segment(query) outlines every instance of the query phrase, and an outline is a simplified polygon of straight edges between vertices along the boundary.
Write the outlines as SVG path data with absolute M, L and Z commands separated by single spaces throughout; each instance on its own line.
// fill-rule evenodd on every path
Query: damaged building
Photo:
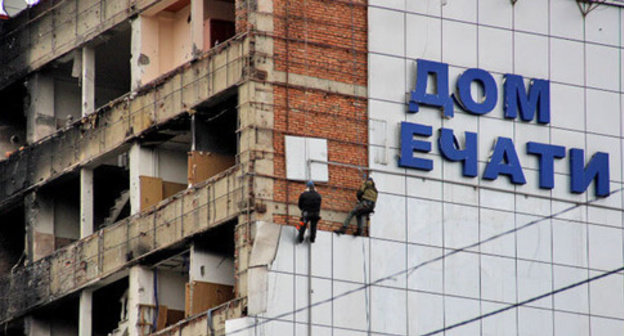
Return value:
M 287 179 L 284 139 L 324 138 L 313 157 L 327 160 L 328 149 L 356 154 L 338 160 L 357 167 L 366 165 L 366 7 L 364 3 L 314 1 L 306 4 L 290 1 L 180 0 L 123 1 L 119 0 L 63 0 L 28 3 L 7 0 L 2 11 L 12 16 L 0 22 L 0 98 L 3 102 L 0 119 L 0 335 L 225 335 L 226 322 L 267 311 L 269 268 L 275 257 L 283 225 L 298 223 L 296 200 L 310 174 L 309 166 L 302 178 Z M 324 175 L 318 186 L 327 197 L 320 230 L 336 229 L 350 207 L 349 195 L 359 186 L 358 170 L 313 163 L 312 173 Z M 330 39 L 327 30 L 339 30 L 346 40 Z M 334 132 L 336 123 L 352 130 L 341 134 Z M 321 123 L 322 127 L 309 128 L 310 122 Z M 311 165 L 300 157 L 296 165 Z
M 622 110 L 624 9 L 620 1 L 548 0 L 122 0 L 4 0 L 0 10 L 0 336 L 188 336 L 335 335 L 624 335 L 623 127 Z M 297 199 L 310 180 L 323 198 L 316 241 L 296 242 L 301 213 Z M 356 203 L 361 182 L 372 175 L 379 193 L 375 211 L 360 236 L 353 221 L 344 234 L 335 234 Z

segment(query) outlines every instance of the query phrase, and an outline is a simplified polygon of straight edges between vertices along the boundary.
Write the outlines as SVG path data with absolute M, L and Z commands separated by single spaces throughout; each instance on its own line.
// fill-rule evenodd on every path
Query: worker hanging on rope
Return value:
M 300 222 L 297 227 L 299 231 L 298 238 L 299 243 L 303 242 L 307 224 L 310 223 L 310 242 L 314 244 L 317 228 L 317 224 L 320 219 L 320 211 L 322 199 L 321 195 L 316 190 L 313 181 L 308 181 L 306 185 L 306 189 L 300 196 L 298 202 L 298 206 L 302 213 Z
M 357 230 L 354 235 L 358 236 L 358 235 L 362 234 L 363 220 L 369 216 L 373 212 L 378 194 L 375 184 L 370 174 L 364 181 L 356 194 L 358 202 L 351 212 L 348 215 L 341 228 L 334 231 L 335 233 L 340 234 L 345 233 L 351 219 L 356 215 L 357 225 Z

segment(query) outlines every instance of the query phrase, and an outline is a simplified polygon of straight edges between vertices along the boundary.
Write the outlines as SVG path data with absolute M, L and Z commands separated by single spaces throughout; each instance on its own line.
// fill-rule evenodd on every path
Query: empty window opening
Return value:
M 189 282 L 186 287 L 186 317 L 192 316 L 206 311 L 233 299 L 234 295 L 235 274 L 234 259 L 234 235 L 235 221 L 230 221 L 207 232 L 195 240 L 191 249 L 190 259 Z
M 127 155 L 122 154 L 98 166 L 93 172 L 93 210 L 94 214 L 93 223 L 95 228 L 99 229 L 117 222 L 129 216 L 130 215 L 129 188 L 129 172 L 127 162 Z
M 235 7 L 234 0 L 204 0 L 204 21 L 203 25 L 204 31 L 204 50 L 208 50 L 213 47 L 227 40 L 235 35 Z
M 128 312 L 130 308 L 128 305 L 128 277 L 124 277 L 93 292 L 92 307 L 92 326 L 93 336 L 122 335 L 124 331 L 129 332 L 128 327 Z
M 208 107 L 201 107 L 193 117 L 192 127 L 193 135 L 193 139 L 192 150 L 189 154 L 189 183 L 192 184 L 200 182 L 220 173 L 235 165 L 238 151 L 238 140 L 237 131 L 238 127 L 237 96 L 233 96 L 218 104 Z
M 156 332 L 174 324 L 185 318 L 185 288 L 188 281 L 189 257 L 189 252 L 187 250 L 160 260 L 151 266 L 147 271 L 142 273 L 145 284 L 143 288 L 144 292 L 138 306 L 138 314 L 139 324 L 143 329 L 142 333 Z
M 97 36 L 102 42 L 95 47 L 95 108 L 100 107 L 121 96 L 130 91 L 130 77 L 131 29 L 129 24 L 122 24 L 110 32 Z
M 76 174 L 70 174 L 54 182 L 47 185 L 38 192 L 38 201 L 36 206 L 43 206 L 47 208 L 45 212 L 39 215 L 50 217 L 53 226 L 52 230 L 54 238 L 52 242 L 54 245 L 54 249 L 60 249 L 72 243 L 80 238 L 80 180 Z M 46 221 L 49 219 L 43 218 L 38 218 L 42 220 Z
M 24 220 L 24 206 L 17 206 L 0 214 L 0 238 L 0 277 L 11 272 L 12 269 L 22 263 L 24 254 L 24 241 L 25 237 Z
M 46 306 L 32 315 L 31 330 L 35 333 L 25 333 L 28 335 L 33 334 L 37 335 L 36 330 L 42 327 L 50 330 L 50 335 L 76 336 L 78 335 L 79 313 L 79 300 L 78 295 L 73 295 L 71 296 L 57 300 Z
M 18 82 L 0 91 L 0 102 L 2 102 L 2 113 L 0 113 L 0 161 L 4 160 L 21 147 L 26 144 L 26 120 L 24 110 L 24 105 L 27 94 L 26 87 L 23 82 Z
M 165 199 L 170 197 L 187 188 L 188 184 L 187 167 L 187 158 L 191 145 L 190 119 L 186 115 L 168 123 L 164 126 L 146 135 L 142 140 L 143 156 L 139 159 L 141 164 L 151 166 L 145 170 L 151 173 L 139 173 L 141 201 L 140 209 L 143 210 L 156 204 Z
M 57 130 L 65 127 L 82 117 L 81 104 L 81 89 L 79 85 L 80 69 L 75 69 L 81 62 L 79 53 L 73 52 L 60 58 L 39 72 L 31 76 L 27 81 L 28 97 L 25 103 L 27 122 L 27 142 L 35 142 L 53 133 Z

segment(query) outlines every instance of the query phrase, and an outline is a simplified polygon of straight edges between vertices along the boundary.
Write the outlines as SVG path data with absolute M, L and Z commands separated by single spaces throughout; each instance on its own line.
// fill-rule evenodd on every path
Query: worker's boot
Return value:
M 339 234 L 344 234 L 346 231 L 346 227 L 344 226 L 338 229 L 334 230 L 335 233 L 341 235 Z

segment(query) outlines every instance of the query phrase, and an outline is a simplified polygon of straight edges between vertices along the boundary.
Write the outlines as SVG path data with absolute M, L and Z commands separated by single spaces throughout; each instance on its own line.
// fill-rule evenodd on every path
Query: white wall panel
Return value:
M 624 334 L 624 321 L 604 318 L 596 317 L 591 317 L 590 321 L 591 325 L 591 331 L 592 335 L 620 335 Z
M 512 26 L 513 7 L 507 3 L 503 1 L 493 0 L 478 0 L 479 19 L 479 23 L 481 24 L 494 26 L 506 28 L 511 28 Z
M 456 295 L 465 297 L 478 298 L 480 290 L 479 285 L 479 255 L 472 253 L 460 252 L 446 257 L 444 267 L 445 277 L 444 281 L 445 285 L 445 294 Z
M 587 233 L 585 225 L 573 222 L 558 220 L 552 220 L 553 230 L 553 262 L 568 265 L 586 267 L 587 265 Z
M 590 44 L 586 44 L 586 52 L 587 82 L 587 86 L 599 88 L 607 90 L 619 90 L 619 73 L 615 70 L 620 68 L 619 59 L 619 49 L 614 47 Z
M 442 4 L 446 0 L 421 0 L 419 1 L 405 1 L 406 5 L 406 9 L 407 11 L 416 13 L 423 14 L 440 17 L 441 13 Z
M 443 297 L 439 295 L 435 295 L 426 293 L 414 292 L 408 292 L 408 322 L 409 326 L 408 335 L 420 335 L 443 328 L 443 320 L 444 312 Z
M 541 217 L 516 214 L 516 227 L 518 228 L 534 221 L 535 223 L 523 229 L 518 229 L 516 236 L 517 245 L 516 249 L 518 258 L 547 262 L 552 262 L 551 251 L 551 223 L 550 219 L 541 219 Z
M 442 204 L 441 202 L 409 198 L 407 201 L 407 225 L 408 241 L 412 243 L 418 243 L 436 246 L 442 246 Z
M 486 69 L 489 71 L 494 71 L 504 73 L 512 73 L 513 68 L 512 47 L 513 46 L 512 39 L 513 34 L 509 30 L 493 28 L 483 26 L 478 29 L 479 39 L 479 49 L 478 54 L 479 68 Z
M 480 315 L 479 301 L 474 300 L 450 297 L 445 297 L 445 312 L 446 324 L 450 325 L 464 321 L 468 319 L 476 317 Z M 445 333 L 448 335 L 476 335 L 480 334 L 480 325 L 477 323 L 471 323 Z
M 374 332 L 390 333 L 404 335 L 406 332 L 406 318 L 407 294 L 405 290 L 401 290 L 376 286 L 371 287 L 371 300 L 376 303 L 371 307 L 371 330 Z M 393 318 L 388 318 L 390 316 Z
M 514 56 L 515 68 L 514 72 L 525 77 L 532 78 L 549 79 L 549 64 L 548 60 L 549 42 L 549 38 L 546 36 L 532 34 L 520 32 L 514 32 Z
M 444 212 L 443 218 L 444 222 L 444 245 L 449 248 L 461 248 L 475 243 L 479 241 L 478 230 L 479 225 L 478 216 L 478 208 L 474 207 L 446 203 L 443 210 Z
M 585 124 L 584 120 L 585 116 L 585 94 L 583 88 L 555 83 L 551 82 L 550 86 L 551 92 L 551 125 L 555 127 L 565 128 L 573 130 L 584 131 L 585 129 Z M 553 144 L 562 144 L 565 142 L 557 142 L 553 137 Z M 571 144 L 565 143 L 569 146 Z
M 477 47 L 476 43 L 477 37 L 477 30 L 475 25 L 452 21 L 443 21 L 442 28 L 443 62 L 449 63 L 457 66 L 470 67 L 477 67 Z M 475 0 L 466 0 L 466 2 L 471 2 Z M 463 3 L 455 1 L 452 3 Z
M 477 19 L 477 0 L 462 0 L 458 1 L 454 0 L 447 0 L 442 2 L 442 16 L 445 18 L 449 18 L 476 23 Z
M 582 14 L 575 2 L 564 0 L 550 0 L 550 24 L 551 34 L 554 36 L 562 37 L 570 39 L 581 40 L 583 39 L 583 28 Z
M 592 15 L 588 15 L 586 18 L 585 32 L 587 41 L 615 46 L 619 46 L 620 40 L 620 19 L 619 15 L 621 11 L 616 10 L 603 6 L 601 6 L 592 11 Z
M 441 41 L 442 23 L 441 19 L 420 15 L 407 14 L 406 19 L 406 45 L 405 56 L 412 59 L 424 59 L 436 61 L 441 61 Z M 418 3 L 423 1 L 409 1 L 409 3 Z
M 588 313 L 588 285 L 581 285 L 573 289 L 557 294 L 553 297 L 555 309 L 579 313 Z M 561 266 L 555 265 L 553 268 L 553 283 L 554 289 L 561 288 L 570 284 L 582 281 L 588 278 L 588 274 L 587 270 L 579 268 Z
M 517 268 L 518 300 L 523 301 L 543 294 L 549 292 L 552 288 L 552 275 L 551 266 L 547 264 L 531 261 L 517 260 Z M 530 303 L 533 306 L 548 308 L 552 307 L 552 303 L 550 297 Z
M 534 308 L 520 307 L 518 310 L 518 334 L 523 336 L 536 335 L 553 335 L 553 312 L 549 310 L 536 309 Z
M 384 9 L 372 7 L 369 11 L 369 51 L 392 55 L 403 56 L 404 52 L 405 34 L 405 14 L 398 11 Z M 391 1 L 385 1 L 385 3 L 391 4 Z
M 484 241 L 493 237 L 504 233 L 514 229 L 514 213 L 512 212 L 485 209 L 481 208 L 480 211 L 480 227 L 479 231 L 480 235 L 480 241 Z M 515 234 L 508 234 L 485 243 L 481 244 L 481 252 L 502 256 L 515 257 L 516 251 Z
M 364 291 L 357 291 L 355 293 L 337 298 L 333 304 L 333 314 L 334 326 L 359 330 L 366 330 L 367 323 L 366 320 L 366 308 L 367 310 L 365 295 Z M 336 281 L 333 281 L 333 292 L 335 296 L 357 288 L 362 285 L 354 284 Z M 339 332 L 338 335 L 350 335 L 347 333 Z
M 406 201 L 405 197 L 397 195 L 393 195 L 381 193 L 378 197 L 377 204 L 384 204 L 383 207 L 376 208 L 373 218 L 374 224 L 371 224 L 370 233 L 370 237 L 389 239 L 399 241 L 406 241 Z M 354 218 L 353 220 L 354 224 L 356 221 Z
M 365 281 L 364 270 L 364 262 L 369 275 L 370 273 L 370 266 L 369 243 L 368 239 L 362 238 L 355 238 L 343 235 L 333 237 L 333 279 L 362 283 Z
M 584 48 L 583 43 L 569 40 L 557 39 L 552 38 L 551 41 L 551 80 L 553 81 L 577 85 L 584 85 Z
M 573 314 L 560 312 L 554 312 L 554 335 L 558 336 L 579 335 L 589 335 L 589 317 L 577 314 Z
M 380 240 L 378 239 L 371 239 L 370 256 L 370 281 L 373 282 L 393 276 L 387 280 L 382 281 L 378 284 L 389 287 L 402 288 L 406 287 L 406 274 L 392 276 L 406 269 L 406 261 L 407 247 L 405 243 Z
M 549 10 L 547 1 L 537 1 L 518 1 L 514 7 L 514 22 L 516 30 L 538 33 L 543 34 L 547 34 L 549 30 L 549 20 L 548 16 Z
M 592 314 L 622 319 L 624 318 L 624 280 L 620 273 L 612 276 L 599 279 L 590 283 L 590 309 Z M 590 272 L 590 278 L 602 274 L 602 272 Z
M 419 290 L 438 293 L 443 293 L 443 266 L 442 249 L 416 245 L 408 245 L 408 263 L 407 267 L 411 271 L 407 273 L 408 289 L 413 290 Z

